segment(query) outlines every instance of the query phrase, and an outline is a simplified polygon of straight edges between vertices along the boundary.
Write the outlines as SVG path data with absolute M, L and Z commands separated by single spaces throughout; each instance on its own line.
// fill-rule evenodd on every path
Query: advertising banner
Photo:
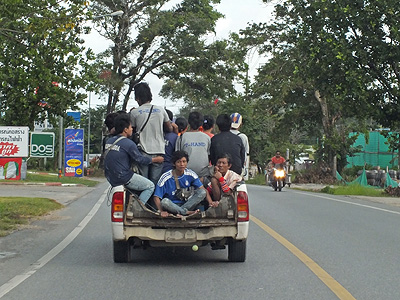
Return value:
M 21 179 L 21 172 L 22 158 L 0 158 L 0 179 L 19 180 Z
M 45 133 L 41 132 L 33 132 L 32 134 L 31 132 L 30 155 L 32 157 L 45 157 L 50 158 L 54 157 L 54 146 L 55 134 L 50 132 Z
M 29 127 L 7 126 L 0 126 L 0 157 L 28 157 L 29 155 L 28 147 L 29 143 Z
M 65 138 L 64 147 L 65 151 L 64 168 L 65 176 L 78 177 L 83 177 L 83 168 L 84 146 L 84 133 L 83 129 L 65 129 Z

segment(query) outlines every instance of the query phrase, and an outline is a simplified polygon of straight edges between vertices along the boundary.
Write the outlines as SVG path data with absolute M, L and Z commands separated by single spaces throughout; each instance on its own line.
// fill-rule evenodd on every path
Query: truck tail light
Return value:
M 238 222 L 242 222 L 249 221 L 249 213 L 248 196 L 246 192 L 240 191 L 238 193 L 237 200 L 238 220 Z
M 111 212 L 111 216 L 112 222 L 123 222 L 124 198 L 124 192 L 115 192 L 113 195 L 112 199 Z

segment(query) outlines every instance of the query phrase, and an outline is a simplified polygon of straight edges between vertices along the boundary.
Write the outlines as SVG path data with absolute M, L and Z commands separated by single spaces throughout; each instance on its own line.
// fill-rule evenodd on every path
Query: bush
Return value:
M 321 191 L 322 192 L 335 195 L 356 195 L 371 196 L 380 197 L 384 196 L 382 189 L 377 189 L 373 187 L 366 186 L 362 186 L 358 184 L 354 184 L 350 185 L 347 185 L 331 187 L 328 186 L 323 188 Z
M 350 168 L 347 168 L 343 169 L 340 175 L 345 178 L 346 177 L 353 178 L 353 180 L 358 176 L 357 174 L 359 171 L 364 169 L 364 166 L 354 166 Z M 373 166 L 367 164 L 365 167 L 366 170 L 372 170 L 373 168 Z M 350 181 L 352 180 L 347 180 Z
M 265 178 L 264 174 L 257 174 L 255 177 L 251 178 L 250 177 L 248 181 L 247 182 L 247 183 L 252 184 L 261 185 L 265 185 Z
M 388 195 L 395 197 L 400 197 L 400 187 L 394 187 L 390 186 L 386 188 L 385 191 Z
M 335 194 L 335 189 L 329 186 L 325 186 L 322 190 L 321 188 L 321 192 L 324 193 L 331 194 Z
M 292 176 L 292 182 L 295 183 L 307 183 L 328 184 L 333 184 L 337 182 L 336 178 L 332 176 L 331 171 L 329 168 L 322 168 L 316 165 L 310 169 L 297 172 L 294 173 L 294 176 Z

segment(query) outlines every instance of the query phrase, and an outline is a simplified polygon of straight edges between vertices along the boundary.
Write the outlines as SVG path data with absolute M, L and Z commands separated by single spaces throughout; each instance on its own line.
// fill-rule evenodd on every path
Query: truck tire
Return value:
M 129 242 L 125 241 L 113 241 L 113 248 L 114 262 L 117 263 L 125 263 L 129 262 L 130 254 L 130 246 Z
M 231 262 L 244 262 L 246 259 L 246 246 L 247 240 L 230 240 L 228 246 L 228 260 Z

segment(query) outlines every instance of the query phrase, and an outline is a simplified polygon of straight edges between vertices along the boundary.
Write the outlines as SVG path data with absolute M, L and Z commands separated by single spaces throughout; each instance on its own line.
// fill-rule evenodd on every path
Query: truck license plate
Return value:
M 197 239 L 195 230 L 181 229 L 170 229 L 172 230 L 167 230 L 165 234 L 165 241 L 168 242 L 172 243 L 187 242 L 195 242 Z

